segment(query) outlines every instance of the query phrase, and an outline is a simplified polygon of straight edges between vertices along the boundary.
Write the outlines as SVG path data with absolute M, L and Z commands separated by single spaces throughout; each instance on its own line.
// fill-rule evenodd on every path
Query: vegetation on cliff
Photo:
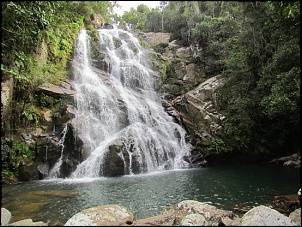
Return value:
M 25 143 L 20 140 L 20 134 L 31 130 L 41 125 L 43 118 L 41 111 L 44 107 L 55 108 L 59 101 L 52 98 L 44 94 L 37 94 L 38 87 L 44 83 L 52 83 L 57 84 L 64 78 L 70 76 L 68 63 L 72 57 L 74 47 L 74 43 L 81 28 L 83 28 L 86 21 L 90 19 L 90 15 L 96 12 L 101 13 L 105 21 L 109 21 L 109 16 L 113 6 L 111 2 L 107 1 L 93 1 L 89 2 L 65 1 L 20 1 L 18 2 L 2 2 L 2 23 L 1 27 L 2 35 L 1 45 L 2 49 L 1 58 L 1 69 L 2 73 L 1 82 L 5 81 L 11 78 L 13 82 L 11 99 L 6 110 L 2 112 L 1 133 L 2 177 L 12 176 L 12 172 L 16 172 L 21 158 L 33 158 L 32 151 Z

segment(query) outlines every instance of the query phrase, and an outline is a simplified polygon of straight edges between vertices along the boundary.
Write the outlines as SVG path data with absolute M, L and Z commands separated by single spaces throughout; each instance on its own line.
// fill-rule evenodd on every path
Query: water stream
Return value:
M 154 88 L 158 75 L 150 67 L 146 51 L 140 45 L 138 40 L 129 32 L 117 29 L 99 29 L 99 42 L 97 48 L 98 54 L 102 54 L 107 65 L 102 71 L 92 63 L 97 60 L 91 57 L 93 49 L 91 38 L 84 28 L 78 37 L 73 64 L 73 79 L 77 93 L 76 99 L 74 127 L 80 138 L 84 141 L 85 155 L 85 160 L 77 166 L 76 170 L 71 174 L 70 178 L 96 177 L 104 175 L 104 165 L 106 155 L 110 155 L 110 146 L 118 145 L 120 150 L 118 156 L 124 163 L 124 174 L 135 174 L 163 170 L 188 168 L 189 164 L 182 157 L 189 155 L 189 147 L 185 141 L 186 132 L 180 125 L 174 122 L 172 117 L 167 114 L 161 104 L 160 98 Z

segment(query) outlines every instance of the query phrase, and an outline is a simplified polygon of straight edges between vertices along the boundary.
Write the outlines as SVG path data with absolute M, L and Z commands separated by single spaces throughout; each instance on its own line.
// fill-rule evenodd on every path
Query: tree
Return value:
M 225 58 L 225 74 L 232 75 L 232 80 L 221 92 L 219 101 L 221 110 L 223 110 L 227 117 L 224 123 L 225 133 L 225 139 L 237 149 L 258 152 L 279 152 L 281 153 L 292 152 L 300 146 L 298 141 L 300 120 L 300 50 L 299 33 L 300 35 L 299 22 L 300 14 L 298 8 L 299 2 L 293 4 L 270 2 L 248 2 L 243 4 L 242 16 L 240 16 L 240 28 L 241 32 L 235 37 L 230 40 L 230 54 L 228 58 Z M 293 10 L 289 10 L 292 6 Z

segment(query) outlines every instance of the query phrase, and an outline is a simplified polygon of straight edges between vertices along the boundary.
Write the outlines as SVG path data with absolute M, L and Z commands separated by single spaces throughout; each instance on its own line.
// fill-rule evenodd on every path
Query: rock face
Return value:
M 147 42 L 149 46 L 153 47 L 160 44 L 165 43 L 169 44 L 169 38 L 170 40 L 171 33 L 150 32 L 144 33 L 143 32 L 139 33 L 138 33 L 134 31 L 134 35 L 140 37 L 141 37 Z
M 57 95 L 62 97 L 62 95 L 68 95 L 72 96 L 76 94 L 75 89 L 74 91 L 72 83 L 70 80 L 66 79 L 62 81 L 60 85 L 48 84 L 50 83 L 43 84 L 39 87 L 40 91 L 46 94 L 48 94 L 52 96 Z
M 115 226 L 128 225 L 133 223 L 133 214 L 126 208 L 122 206 L 113 204 L 115 205 L 107 205 L 95 207 L 90 208 L 82 211 L 76 214 L 67 221 L 64 226 Z
M 104 24 L 104 18 L 99 14 L 95 13 L 90 16 L 91 22 L 89 23 L 93 24 L 96 29 L 102 28 L 103 22 Z
M 242 226 L 295 226 L 295 223 L 294 223 L 287 217 L 277 211 L 265 206 L 261 205 L 250 210 L 246 213 L 245 213 L 240 222 L 241 227 Z
M 300 168 L 301 166 L 300 160 L 301 158 L 300 153 L 297 153 L 287 156 L 279 158 L 274 159 L 270 162 L 273 163 L 275 163 L 281 165 L 285 166 L 283 167 L 287 167 Z
M 125 175 L 126 174 L 124 170 L 125 170 L 124 162 L 119 154 L 122 151 L 123 145 L 122 141 L 118 140 L 117 140 L 109 146 L 109 150 L 105 156 L 104 159 L 106 160 L 104 161 L 105 165 L 103 166 L 102 167 L 102 175 L 106 177 L 112 177 L 116 176 Z
M 162 82 L 161 90 L 163 94 L 163 102 L 167 112 L 186 128 L 189 135 L 190 142 L 195 149 L 192 153 L 193 157 L 189 157 L 193 167 L 199 167 L 207 165 L 204 157 L 210 154 L 208 151 L 207 153 L 200 147 L 208 146 L 211 142 L 212 138 L 219 135 L 222 131 L 221 124 L 225 117 L 218 112 L 216 95 L 218 91 L 228 80 L 220 75 L 212 74 L 216 70 L 212 63 L 215 59 L 210 56 L 206 56 L 201 47 L 195 44 L 185 47 L 178 44 L 176 40 L 170 41 L 167 46 L 162 45 L 168 41 L 156 42 L 154 37 L 147 33 L 139 34 L 149 45 L 155 49 L 159 46 L 163 47 L 163 52 L 158 56 L 154 57 L 153 64 L 155 70 L 161 72 Z M 217 151 L 209 151 L 215 153 Z
M 19 180 L 24 181 L 43 179 L 49 175 L 49 172 L 60 158 L 63 151 L 62 164 L 60 168 L 60 173 L 57 177 L 66 178 L 74 170 L 76 166 L 82 159 L 82 140 L 76 136 L 73 126 L 71 122 L 75 115 L 70 107 L 74 101 L 75 90 L 71 81 L 65 78 L 59 85 L 47 84 L 40 86 L 36 94 L 47 96 L 49 100 L 54 99 L 61 100 L 60 108 L 58 108 L 55 113 L 50 109 L 40 109 L 44 117 L 44 120 L 39 128 L 37 128 L 30 132 L 21 134 L 21 140 L 25 142 L 31 149 L 35 150 L 35 162 L 29 162 L 26 160 L 21 160 L 22 162 L 19 167 Z M 66 134 L 62 133 L 66 125 L 67 129 Z
M 217 112 L 217 107 L 216 94 L 217 90 L 225 84 L 227 79 L 219 76 L 215 76 L 202 83 L 193 90 L 189 91 L 184 95 L 188 112 L 188 115 L 193 119 L 195 123 L 198 123 L 198 128 L 205 130 L 211 135 L 219 134 L 221 129 L 220 123 L 225 117 Z M 206 137 L 202 139 L 207 139 Z
M 8 124 L 6 119 L 11 113 L 11 108 L 10 104 L 12 99 L 13 91 L 13 86 L 14 80 L 12 76 L 8 78 L 8 79 L 1 82 L 1 121 L 3 125 L 3 128 L 8 130 L 10 126 Z M 1 135 L 4 136 L 6 135 Z

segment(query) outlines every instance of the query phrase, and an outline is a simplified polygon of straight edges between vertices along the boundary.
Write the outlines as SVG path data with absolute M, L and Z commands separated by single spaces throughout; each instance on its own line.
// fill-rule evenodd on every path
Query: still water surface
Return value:
M 273 165 L 249 165 L 237 166 L 219 166 L 197 169 L 164 171 L 165 172 L 110 178 L 78 179 L 37 181 L 13 185 L 2 185 L 2 206 L 10 210 L 15 220 L 31 218 L 35 221 L 44 221 L 51 225 L 63 225 L 71 216 L 84 209 L 95 206 L 110 204 L 120 204 L 130 209 L 133 213 L 135 220 L 157 215 L 166 207 L 180 202 L 184 200 L 195 200 L 208 203 L 223 209 L 232 209 L 237 204 L 251 207 L 272 202 L 275 195 L 296 193 L 300 187 L 300 169 L 290 169 Z

